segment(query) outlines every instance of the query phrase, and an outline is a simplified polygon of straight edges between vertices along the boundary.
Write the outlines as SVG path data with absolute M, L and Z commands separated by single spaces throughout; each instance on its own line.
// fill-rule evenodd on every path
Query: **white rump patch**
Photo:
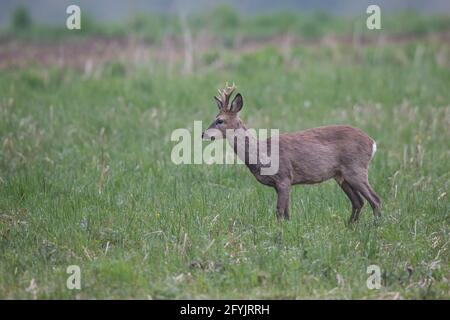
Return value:
M 373 143 L 372 149 L 372 153 L 371 158 L 373 158 L 377 149 L 377 146 L 375 140 Z

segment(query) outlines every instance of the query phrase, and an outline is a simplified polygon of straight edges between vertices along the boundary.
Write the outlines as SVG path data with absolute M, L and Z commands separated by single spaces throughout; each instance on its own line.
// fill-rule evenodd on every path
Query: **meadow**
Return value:
M 281 42 L 259 40 L 257 46 L 242 48 L 247 42 L 216 41 L 196 52 L 193 70 L 184 70 L 183 57 L 154 58 L 150 49 L 143 60 L 103 61 L 79 68 L 35 62 L 19 68 L 2 68 L 0 76 L 0 299 L 112 299 L 116 298 L 169 299 L 191 298 L 252 299 L 449 299 L 450 177 L 450 41 L 431 27 L 423 37 L 415 33 L 389 41 L 381 41 L 390 30 L 377 31 L 371 43 L 361 44 L 349 32 L 351 40 Z M 240 117 L 252 128 L 275 128 L 287 132 L 330 124 L 348 124 L 361 128 L 377 141 L 378 149 L 369 171 L 371 184 L 383 200 L 382 218 L 376 222 L 367 202 L 357 225 L 346 226 L 351 210 L 350 202 L 334 181 L 312 186 L 294 186 L 291 201 L 291 221 L 278 223 L 275 216 L 276 194 L 272 189 L 260 185 L 243 165 L 174 165 L 169 157 L 175 144 L 169 138 L 176 128 L 193 128 L 193 120 L 202 120 L 207 126 L 218 112 L 212 97 L 226 81 L 234 81 L 246 101 Z M 382 288 L 371 290 L 366 286 L 368 265 L 378 265 L 382 273 Z M 68 265 L 79 265 L 81 270 L 81 290 L 67 290 Z M 146 45 L 151 48 L 162 48 L 157 41 Z M 34 43 L 24 37 L 19 44 Z M 420 21 L 425 30 L 430 23 Z M 322 33 L 331 34 L 331 26 Z

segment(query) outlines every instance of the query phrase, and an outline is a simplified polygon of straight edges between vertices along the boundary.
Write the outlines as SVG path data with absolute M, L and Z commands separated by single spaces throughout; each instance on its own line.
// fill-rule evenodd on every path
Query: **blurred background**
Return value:
M 241 13 L 251 15 L 283 10 L 307 12 L 316 11 L 322 11 L 330 14 L 347 15 L 357 15 L 363 13 L 369 4 L 376 4 L 382 7 L 384 12 L 390 12 L 402 10 L 414 10 L 429 13 L 450 13 L 450 1 L 442 0 L 421 1 L 417 0 L 398 0 L 394 1 L 384 0 L 375 1 L 363 0 L 288 0 L 272 1 L 250 0 L 243 1 L 233 0 L 217 0 L 213 1 L 203 0 L 191 0 L 187 1 L 177 0 L 133 0 L 129 1 L 109 0 L 102 0 L 92 1 L 86 0 L 76 1 L 64 0 L 60 1 L 56 0 L 23 1 L 5 0 L 0 5 L 0 19 L 4 25 L 18 4 L 23 4 L 28 8 L 36 21 L 44 23 L 56 23 L 66 21 L 61 14 L 69 4 L 77 4 L 94 18 L 103 21 L 116 21 L 125 19 L 137 13 L 178 13 L 182 12 L 191 13 L 201 13 L 221 5 L 232 6 Z
M 28 1 L 7 1 L 0 2 L 0 68 L 32 63 L 68 65 L 73 67 L 90 69 L 93 64 L 112 60 L 143 63 L 150 60 L 158 64 L 162 60 L 172 66 L 181 60 L 185 73 L 207 64 L 220 63 L 216 52 L 222 49 L 239 49 L 239 52 L 252 51 L 267 45 L 285 48 L 284 52 L 293 46 L 301 44 L 316 44 L 333 46 L 339 43 L 359 45 L 369 42 L 387 42 L 408 41 L 415 37 L 423 37 L 432 34 L 448 42 L 450 23 L 450 2 L 443 0 L 421 1 L 415 0 L 377 1 L 382 13 L 382 31 L 371 31 L 366 28 L 366 8 L 374 1 L 345 0 L 339 1 L 313 0 L 297 1 L 290 0 L 276 1 L 238 1 L 234 0 L 212 1 L 201 0 L 183 1 L 176 0 L 168 1 L 157 0 L 151 1 L 76 1 L 81 9 L 81 30 L 67 30 L 66 25 L 66 8 L 73 2 L 48 0 Z M 46 48 L 36 45 L 39 41 L 46 41 Z

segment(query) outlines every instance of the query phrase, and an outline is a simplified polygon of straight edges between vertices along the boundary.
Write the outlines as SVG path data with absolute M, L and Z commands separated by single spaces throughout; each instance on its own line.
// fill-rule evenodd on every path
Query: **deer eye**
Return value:
M 216 122 L 217 124 L 221 124 L 225 121 L 222 119 L 217 119 Z

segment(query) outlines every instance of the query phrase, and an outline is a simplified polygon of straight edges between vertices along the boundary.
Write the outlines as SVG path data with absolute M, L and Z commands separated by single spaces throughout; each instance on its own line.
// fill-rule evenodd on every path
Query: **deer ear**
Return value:
M 220 110 L 222 110 L 223 106 L 222 101 L 220 101 L 215 95 L 214 98 L 216 102 L 219 109 Z
M 243 99 L 241 94 L 239 93 L 238 93 L 233 100 L 231 104 L 230 112 L 237 113 L 242 109 L 243 105 Z

